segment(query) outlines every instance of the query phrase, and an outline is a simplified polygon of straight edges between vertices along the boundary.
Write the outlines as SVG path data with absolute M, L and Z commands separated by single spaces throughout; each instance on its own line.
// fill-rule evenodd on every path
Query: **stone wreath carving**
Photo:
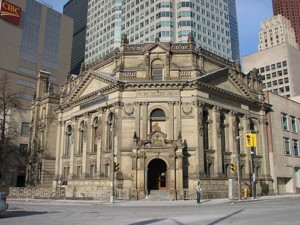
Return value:
M 125 111 L 126 116 L 130 116 L 133 115 L 134 111 L 134 107 L 133 104 L 129 103 L 130 104 L 126 104 L 124 108 L 124 113 Z
M 192 113 L 193 109 L 191 104 L 189 103 L 184 103 L 182 106 L 182 110 L 185 115 L 190 115 Z

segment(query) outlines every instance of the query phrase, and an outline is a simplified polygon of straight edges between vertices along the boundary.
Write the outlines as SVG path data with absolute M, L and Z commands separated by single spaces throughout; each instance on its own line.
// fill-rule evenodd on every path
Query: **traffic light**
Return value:
M 231 171 L 236 172 L 237 170 L 237 165 L 233 163 L 231 165 Z
M 119 163 L 114 162 L 114 172 L 117 172 L 119 169 Z
M 253 147 L 253 142 L 252 133 L 247 133 L 246 136 L 246 147 Z
M 246 136 L 246 147 L 256 147 L 256 134 L 252 133 L 247 133 Z

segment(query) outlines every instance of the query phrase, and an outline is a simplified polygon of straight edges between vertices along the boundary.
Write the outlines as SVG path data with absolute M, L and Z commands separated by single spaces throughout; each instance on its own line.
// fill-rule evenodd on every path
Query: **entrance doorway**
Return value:
M 148 165 L 148 183 L 148 190 L 163 190 L 167 188 L 167 166 L 165 162 L 161 159 L 153 159 Z

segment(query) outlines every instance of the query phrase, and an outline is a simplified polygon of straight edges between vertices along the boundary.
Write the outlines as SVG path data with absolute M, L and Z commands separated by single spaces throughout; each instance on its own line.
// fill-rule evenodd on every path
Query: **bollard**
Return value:
M 244 197 L 245 199 L 248 198 L 248 189 L 246 188 L 243 189 Z

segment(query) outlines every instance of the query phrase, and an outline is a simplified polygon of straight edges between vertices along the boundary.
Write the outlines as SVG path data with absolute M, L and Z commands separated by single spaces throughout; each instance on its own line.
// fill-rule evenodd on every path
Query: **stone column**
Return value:
M 140 140 L 146 140 L 147 138 L 147 133 L 149 132 L 148 127 L 148 104 L 147 102 L 143 102 L 141 103 L 140 124 Z
M 132 156 L 131 154 L 132 162 L 132 187 L 130 195 L 131 195 L 130 198 L 132 199 L 136 199 L 138 198 L 137 185 L 138 187 L 137 181 L 138 183 L 138 175 L 137 170 L 138 150 L 135 148 L 133 148 L 132 151 Z
M 58 121 L 57 133 L 56 140 L 56 152 L 55 169 L 55 175 L 57 176 L 61 176 L 62 174 L 62 159 L 64 152 L 65 148 L 66 148 L 65 144 L 66 140 L 65 141 L 66 136 L 64 122 L 62 121 Z M 60 118 L 60 113 L 59 116 Z
M 174 118 L 174 104 L 176 103 L 172 102 L 170 102 L 168 103 L 169 109 L 169 115 L 168 122 L 169 126 L 167 132 L 169 135 L 168 139 L 170 140 L 174 140 L 174 138 L 176 134 L 174 134 L 174 121 L 175 123 Z
M 85 176 L 89 171 L 88 164 L 89 166 L 88 154 L 90 151 L 90 143 L 91 129 L 89 125 L 91 124 L 91 117 L 89 114 L 85 113 L 84 116 L 84 139 L 82 158 L 82 172 L 84 176 L 85 178 Z
M 146 154 L 144 150 L 143 148 L 143 150 L 139 150 L 137 164 L 137 178 L 138 184 L 137 182 L 138 193 L 139 199 L 144 198 L 145 198 L 145 191 L 147 188 L 147 186 L 145 186 L 146 180 L 145 181 L 146 176 L 145 171 L 146 173 L 146 164 L 145 160 L 146 158 Z
M 142 137 L 141 136 L 141 131 L 140 127 L 141 121 L 141 117 L 140 104 L 139 102 L 135 102 L 134 104 L 135 120 L 135 131 L 137 135 L 138 138 Z
M 102 148 L 101 140 L 102 136 L 102 114 L 96 116 L 98 116 L 98 131 L 99 133 L 94 135 L 97 135 L 97 154 L 96 152 L 97 156 L 96 167 L 96 172 L 95 176 L 99 177 L 101 174 L 101 165 L 102 167 L 101 158 L 102 153 L 103 155 Z
M 107 128 L 108 130 L 107 121 L 107 115 L 103 108 L 101 108 L 100 111 L 101 124 L 101 128 L 100 147 L 100 176 L 101 174 L 105 175 L 105 170 L 106 170 L 105 166 L 107 162 L 105 157 L 104 154 L 107 150 L 106 141 L 107 143 Z
M 173 122 L 174 120 L 174 134 L 175 140 L 176 138 L 182 130 L 181 123 L 181 111 L 180 106 L 181 108 L 181 102 L 177 101 L 179 102 L 174 102 L 173 108 L 175 112 L 174 118 Z
M 195 136 L 198 138 L 198 161 L 198 165 L 196 165 L 196 171 L 199 171 L 199 175 L 200 177 L 204 177 L 205 175 L 205 164 L 204 160 L 205 158 L 204 139 L 204 135 L 203 137 L 204 132 L 203 115 L 203 104 L 199 102 L 197 104 L 197 110 L 196 119 L 198 126 L 198 135 Z
M 218 177 L 222 177 L 223 176 L 222 169 L 222 157 L 221 140 L 220 115 L 220 111 L 219 107 L 215 106 L 214 106 L 212 110 L 212 117 L 213 123 L 212 134 L 213 140 L 212 145 L 213 143 L 213 149 L 215 150 L 214 171 L 214 175 Z
M 183 170 L 182 165 L 183 161 L 182 159 L 183 157 L 182 148 L 178 148 L 176 152 L 176 183 L 177 199 L 183 199 L 184 192 L 183 189 Z
M 79 138 L 78 137 L 79 127 L 79 123 L 78 118 L 73 117 L 72 120 L 72 124 L 74 125 L 72 130 L 73 132 L 73 142 L 72 146 L 73 151 L 71 152 L 70 159 L 70 173 L 68 178 L 71 179 L 72 179 L 73 174 L 76 173 L 76 159 L 77 151 L 79 143 L 78 142 Z
M 241 153 L 242 153 L 246 154 L 245 163 L 246 161 L 245 166 L 245 174 L 249 175 L 249 174 L 253 173 L 251 171 L 251 163 L 248 163 L 251 162 L 251 156 L 250 151 L 251 153 L 251 148 L 246 146 L 246 142 L 245 139 L 246 133 L 250 132 L 250 120 L 249 115 L 244 115 L 242 119 L 243 133 L 240 137 L 241 149 Z
M 259 132 L 257 135 L 257 141 L 256 154 L 260 154 L 262 157 L 262 161 L 261 170 L 262 176 L 266 177 L 267 178 L 271 178 L 270 173 L 270 168 L 269 163 L 270 165 L 268 148 L 267 141 L 267 121 L 266 116 L 264 111 L 261 111 L 261 113 L 259 121 Z

